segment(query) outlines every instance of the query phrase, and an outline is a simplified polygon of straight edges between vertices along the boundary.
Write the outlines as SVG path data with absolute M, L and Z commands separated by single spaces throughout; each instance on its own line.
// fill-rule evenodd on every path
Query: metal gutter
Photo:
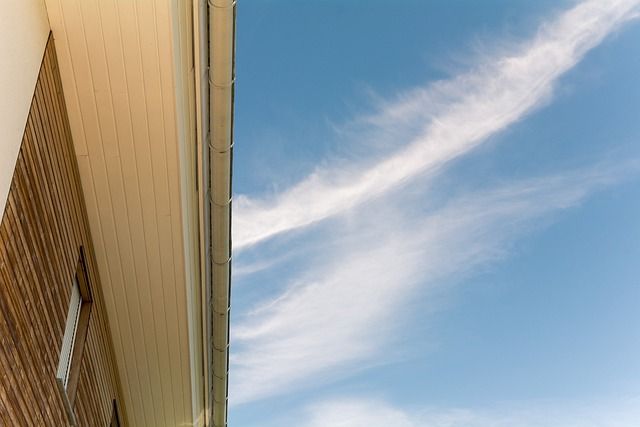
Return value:
M 193 17 L 195 85 L 196 98 L 197 146 L 196 153 L 199 189 L 200 267 L 201 274 L 202 338 L 204 345 L 202 356 L 204 395 L 204 426 L 222 427 L 227 425 L 230 286 L 231 242 L 231 188 L 233 137 L 233 106 L 235 71 L 235 17 L 236 3 L 232 0 L 194 0 L 193 5 Z
M 209 285 L 206 290 L 206 344 L 208 349 L 206 357 L 207 386 L 205 406 L 209 415 L 205 424 L 216 427 L 227 426 L 229 350 L 230 282 L 231 250 L 231 205 L 232 193 L 231 189 L 233 138 L 233 112 L 235 69 L 235 26 L 236 4 L 235 0 L 208 0 L 208 53 L 209 65 L 208 76 L 209 96 L 208 147 L 204 147 L 207 155 L 208 172 L 207 211 L 209 244 L 207 248 L 206 260 L 209 273 Z

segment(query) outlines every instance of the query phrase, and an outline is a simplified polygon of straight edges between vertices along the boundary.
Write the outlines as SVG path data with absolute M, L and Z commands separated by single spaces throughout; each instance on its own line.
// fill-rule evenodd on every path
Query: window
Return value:
M 71 363 L 71 357 L 75 344 L 75 340 L 78 331 L 77 328 L 81 310 L 82 300 L 77 279 L 74 277 L 65 330 L 60 356 L 57 374 L 57 378 L 62 384 L 65 390 L 68 388 L 69 382 Z
M 56 378 L 65 403 L 67 414 L 72 424 L 75 424 L 73 409 L 78 381 L 83 350 L 88 328 L 91 305 L 91 296 L 83 249 L 81 246 L 80 254 L 72 284 L 70 299 L 64 334 L 62 341 L 59 361 Z

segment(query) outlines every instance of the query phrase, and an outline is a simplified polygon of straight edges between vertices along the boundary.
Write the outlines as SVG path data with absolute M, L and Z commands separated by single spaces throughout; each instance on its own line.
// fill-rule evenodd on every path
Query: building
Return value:
M 0 426 L 50 426 L 226 426 L 231 242 L 230 237 L 235 18 L 235 0 L 5 0 L 0 7 L 0 132 L 0 315 Z

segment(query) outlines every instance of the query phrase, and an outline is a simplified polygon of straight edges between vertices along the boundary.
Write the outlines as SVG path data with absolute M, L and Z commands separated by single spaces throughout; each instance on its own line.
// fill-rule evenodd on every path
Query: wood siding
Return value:
M 0 426 L 63 426 L 68 424 L 63 399 L 55 379 L 72 286 L 81 248 L 85 250 L 87 271 L 92 292 L 93 301 L 81 364 L 79 381 L 73 409 L 79 426 L 109 426 L 115 398 L 118 402 L 119 410 L 123 411 L 102 293 L 66 110 L 53 41 L 50 37 L 46 48 L 8 198 L 0 227 Z

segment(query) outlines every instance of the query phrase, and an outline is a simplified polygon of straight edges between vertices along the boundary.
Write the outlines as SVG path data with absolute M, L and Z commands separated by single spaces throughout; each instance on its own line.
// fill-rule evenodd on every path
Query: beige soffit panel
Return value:
M 0 219 L 3 214 L 30 107 L 42 59 L 49 33 L 49 26 L 44 0 L 9 0 L 2 2 L 0 14 L 0 94 Z
M 177 39 L 172 22 L 176 7 L 175 0 L 45 0 L 57 48 L 66 102 L 100 271 L 129 425 L 136 426 L 168 426 L 191 425 L 193 421 L 186 278 L 185 259 L 185 240 L 189 235 L 183 226 L 183 202 L 180 170 L 185 131 L 178 129 L 177 117 L 184 119 L 184 101 L 177 112 L 176 69 L 173 41 Z

